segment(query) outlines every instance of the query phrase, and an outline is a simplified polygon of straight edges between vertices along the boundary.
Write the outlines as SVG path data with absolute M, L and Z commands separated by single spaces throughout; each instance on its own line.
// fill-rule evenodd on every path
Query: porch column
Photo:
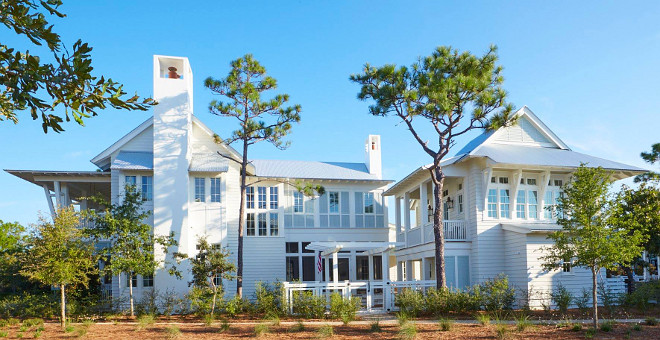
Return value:
M 422 265 L 422 272 L 421 279 L 424 280 L 430 280 L 430 263 L 429 258 L 425 257 L 423 257 L 421 267 Z
M 411 227 L 410 214 L 410 195 L 407 191 L 404 195 L 404 225 L 405 231 L 404 236 L 405 234 L 404 240 L 406 244 L 407 247 L 408 244 L 408 231 L 409 233 Z
M 42 185 L 47 199 L 48 204 L 51 214 L 52 217 L 54 217 L 56 212 L 53 203 L 52 199 L 52 195 L 46 184 L 44 184 Z
M 319 251 L 316 251 L 314 252 L 315 258 L 314 262 L 315 266 L 315 281 L 322 281 L 322 270 L 321 273 L 318 269 L 318 261 L 320 253 Z
M 402 232 L 401 213 L 401 198 L 395 196 L 395 219 L 396 231 L 397 235 Z
M 421 216 L 421 218 L 422 222 L 423 221 L 420 225 L 421 226 L 429 222 L 428 217 L 428 197 L 427 182 L 423 182 L 419 187 L 420 193 Z M 422 235 L 422 243 L 424 243 L 423 236 L 423 232 Z
M 62 195 L 59 181 L 54 181 L 54 189 L 56 201 L 56 205 L 55 210 L 59 209 L 62 205 Z
M 389 306 L 388 305 L 387 299 L 390 293 L 390 288 L 388 284 L 389 280 L 389 251 L 384 251 L 381 256 L 382 260 L 382 273 L 383 295 L 382 299 L 383 303 L 383 308 L 386 312 Z
M 405 272 L 406 276 L 405 280 L 408 281 L 412 281 L 414 280 L 413 269 L 413 261 L 411 260 L 406 260 L 405 263 Z
M 401 261 L 397 261 L 396 265 L 397 267 L 396 276 L 396 280 L 398 281 L 402 281 L 404 280 L 403 275 L 403 262 Z
M 333 269 L 332 267 L 333 273 L 333 281 L 336 285 L 338 282 L 338 252 L 336 251 L 332 253 L 333 259 Z
M 330 278 L 329 271 L 330 273 L 329 261 L 329 257 L 327 256 L 324 257 L 325 265 L 325 282 L 328 283 L 330 282 Z

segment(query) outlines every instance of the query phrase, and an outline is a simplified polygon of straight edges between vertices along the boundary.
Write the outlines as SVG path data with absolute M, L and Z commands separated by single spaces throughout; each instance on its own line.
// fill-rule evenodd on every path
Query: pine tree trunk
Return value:
M 598 315 L 597 288 L 597 273 L 595 269 L 596 268 L 592 268 L 592 288 L 593 310 L 593 319 L 594 329 L 597 330 L 598 328 Z
M 65 290 L 65 286 L 63 283 L 61 286 L 60 284 L 61 294 L 61 328 L 65 330 L 66 324 L 66 303 Z
M 129 284 L 129 293 L 130 309 L 130 313 L 131 317 L 134 317 L 134 303 L 133 294 L 132 275 L 130 275 L 128 276 Z
M 246 183 L 246 170 L 248 162 L 247 154 L 248 150 L 248 145 L 246 139 L 243 142 L 243 154 L 241 170 L 241 180 L 240 189 L 241 195 L 239 211 L 238 236 L 237 263 L 237 287 L 236 294 L 242 299 L 243 286 L 243 241 L 244 233 L 245 215 Z
M 435 169 L 432 170 L 434 179 L 433 181 L 434 187 L 433 193 L 434 197 L 433 226 L 435 250 L 435 263 L 436 285 L 436 289 L 441 289 L 446 287 L 445 270 L 444 243 L 444 239 L 443 212 L 444 208 L 442 202 L 442 194 L 444 182 L 444 175 L 440 166 L 436 165 Z

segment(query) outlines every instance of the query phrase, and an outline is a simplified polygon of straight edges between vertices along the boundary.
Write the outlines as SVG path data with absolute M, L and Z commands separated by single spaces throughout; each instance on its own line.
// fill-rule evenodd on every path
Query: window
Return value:
M 523 178 L 520 179 L 520 184 L 525 184 L 525 179 Z
M 137 176 L 125 176 L 125 186 L 132 191 L 133 191 L 136 189 L 137 185 Z
M 372 192 L 368 192 L 364 194 L 364 213 L 373 214 L 374 212 L 374 195 Z
M 382 256 L 373 256 L 373 261 L 372 259 L 373 265 L 373 279 L 376 280 L 382 280 Z
M 279 226 L 278 213 L 270 213 L 270 236 L 278 236 L 279 234 Z
M 449 220 L 449 213 L 448 204 L 445 200 L 445 202 L 443 202 L 443 219 L 445 220 Z
M 143 275 L 143 287 L 153 287 L 154 283 L 154 278 L 153 274 L 151 275 Z
M 462 183 L 459 183 L 458 185 L 458 189 L 459 191 L 462 190 Z
M 130 281 L 129 280 L 128 274 L 126 274 L 126 287 L 129 287 L 130 285 L 132 283 L 132 287 L 137 287 L 137 283 L 138 283 L 137 279 L 137 275 L 133 274 L 130 277 Z M 128 282 L 132 282 L 130 283 Z
M 286 254 L 287 253 L 298 253 L 298 242 L 286 242 L 285 247 Z
M 330 192 L 329 195 L 329 213 L 339 213 L 339 192 Z
M 538 196 L 537 191 L 531 190 L 529 190 L 528 193 L 528 217 L 531 219 L 538 219 Z
M 526 191 L 524 190 L 518 190 L 517 196 L 516 209 L 516 217 L 518 218 L 525 219 L 526 217 Z
M 301 192 L 295 191 L 293 193 L 294 202 L 293 206 L 294 210 L 294 213 L 302 213 L 303 211 L 303 195 Z
M 299 257 L 297 256 L 287 256 L 286 259 L 286 280 L 290 282 L 291 281 L 293 281 L 300 280 L 299 269 Z
M 496 177 L 491 177 L 491 183 L 496 183 Z
M 572 269 L 572 261 L 563 261 L 562 264 L 562 272 L 567 273 L 571 273 Z
M 247 236 L 254 236 L 255 234 L 255 214 L 253 213 L 247 213 Z
M 561 180 L 559 180 L 555 179 L 554 182 L 554 186 L 561 187 L 563 185 L 563 181 Z
M 218 274 L 217 274 L 213 277 L 213 281 L 214 285 L 218 286 L 222 285 L 222 279 L 220 275 Z
M 266 187 L 258 187 L 258 208 L 261 209 L 266 209 Z
M 279 200 L 278 195 L 278 187 L 270 187 L 270 209 L 278 209 L 279 204 L 278 203 Z
M 247 187 L 246 190 L 246 208 L 249 209 L 254 209 L 254 187 Z
M 461 194 L 462 195 L 458 195 L 458 212 L 461 213 L 463 212 L 463 195 Z
M 307 246 L 312 242 L 302 242 L 302 246 L 301 249 L 302 253 L 314 253 L 314 251 L 312 250 L 307 249 Z
M 488 196 L 487 201 L 488 199 L 488 217 L 493 218 L 497 218 L 497 190 L 495 189 L 489 189 Z
M 449 192 L 448 190 L 443 190 L 442 195 L 444 196 L 442 197 L 447 197 Z
M 211 178 L 210 181 L 210 193 L 211 197 L 210 198 L 211 202 L 221 202 L 221 179 L 219 178 Z
M 302 274 L 303 272 L 302 279 L 304 281 L 315 281 L 315 270 L 316 272 L 315 260 L 314 256 L 302 256 Z
M 205 202 L 205 178 L 196 178 L 194 179 L 195 189 L 195 202 Z
M 553 191 L 549 190 L 545 192 L 544 203 L 544 218 L 547 219 L 552 219 L 554 216 L 554 210 L 555 196 Z
M 502 184 L 508 184 L 509 182 L 509 181 L 508 177 L 499 177 L 499 183 Z
M 369 257 L 367 256 L 356 256 L 356 279 L 359 280 L 369 280 Z
M 258 235 L 261 236 L 267 236 L 267 228 L 266 213 L 259 213 L 257 217 L 258 217 Z
M 342 281 L 349 280 L 349 258 L 338 258 L 338 281 Z M 329 276 L 331 281 L 335 280 L 334 279 L 333 270 L 333 259 L 329 259 Z
M 536 179 L 534 178 L 528 178 L 527 181 L 527 185 L 536 185 Z
M 142 183 L 142 197 L 143 201 L 152 201 L 153 199 L 153 177 L 151 176 L 143 176 L 141 177 Z
M 510 218 L 510 211 L 509 213 L 510 205 L 510 197 L 509 190 L 507 189 L 500 189 L 500 217 L 503 218 Z

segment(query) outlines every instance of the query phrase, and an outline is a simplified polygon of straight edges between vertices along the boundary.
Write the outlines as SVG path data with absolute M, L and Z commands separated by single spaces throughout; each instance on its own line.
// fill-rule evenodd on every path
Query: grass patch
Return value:
M 66 333 L 70 333 L 75 331 L 75 327 L 71 325 L 67 325 L 69 326 L 66 326 L 64 330 Z
M 597 331 L 595 328 L 589 328 L 585 333 L 585 338 L 586 338 L 590 339 L 594 337 Z
M 376 333 L 382 332 L 382 329 L 380 325 L 380 320 L 379 319 L 372 321 L 369 325 L 369 332 Z
M 7 325 L 12 326 L 18 325 L 20 322 L 21 321 L 15 318 L 10 318 L 8 319 L 7 320 Z
M 533 326 L 527 315 L 522 315 L 516 318 L 516 327 L 517 331 L 522 332 L 526 331 L 529 328 Z
M 165 331 L 168 340 L 169 339 L 175 339 L 181 336 L 181 332 L 178 326 L 174 325 L 171 326 L 166 328 Z
M 441 331 L 446 331 L 444 332 L 451 331 L 451 330 L 455 321 L 451 319 L 445 318 L 441 318 L 439 321 L 439 327 Z
M 414 322 L 406 322 L 401 326 L 398 334 L 400 339 L 406 340 L 410 340 L 415 339 L 415 338 L 417 334 L 417 330 L 416 326 Z
M 305 326 L 303 322 L 299 320 L 288 330 L 291 332 L 301 332 L 305 331 Z
M 482 313 L 478 313 L 477 315 L 476 313 L 475 319 L 480 325 L 485 326 L 489 325 L 490 323 L 490 317 L 488 314 Z
M 0 319 L 0 329 L 4 328 L 8 326 L 8 321 L 3 319 Z
M 8 332 L 6 331 L 0 331 L 0 338 L 7 338 L 8 336 Z
M 640 324 L 635 324 L 630 328 L 634 331 L 638 331 L 636 332 L 642 331 L 642 325 Z
M 645 320 L 646 325 L 653 326 L 657 325 L 658 324 L 658 320 L 656 318 L 652 317 L 647 317 Z
M 37 331 L 36 329 L 33 335 L 33 338 L 40 338 L 42 334 L 43 330 L 42 328 L 38 328 Z
M 332 326 L 327 324 L 322 326 L 318 329 L 317 334 L 319 338 L 328 338 L 333 336 L 334 335 L 334 331 Z
M 579 332 L 582 331 L 583 327 L 581 323 L 576 323 L 571 327 L 571 331 L 575 332 Z
M 613 330 L 615 323 L 611 320 L 601 323 L 600 330 L 604 332 L 609 332 Z
M 272 326 L 273 325 L 275 327 L 279 327 L 280 325 L 280 319 L 278 315 L 274 314 L 268 319 Z
M 396 313 L 397 320 L 400 326 L 402 326 L 409 322 L 410 320 L 410 315 L 407 313 L 403 311 L 401 311 Z
M 24 321 L 23 320 L 23 325 L 31 328 L 32 327 L 42 326 L 44 324 L 44 320 L 39 318 L 31 318 Z
M 151 326 L 155 323 L 155 319 L 154 315 L 149 314 L 145 314 L 140 316 L 139 316 L 137 320 L 138 325 L 137 326 L 137 330 L 142 330 L 146 329 Z
M 256 325 L 255 324 L 255 328 L 254 333 L 255 337 L 259 337 L 267 334 L 270 333 L 270 329 L 268 324 L 264 323 L 260 323 Z
M 221 320 L 219 332 L 221 333 L 226 332 L 230 329 L 230 325 L 227 319 L 224 318 L 222 319 Z
M 507 325 L 503 323 L 498 322 L 495 327 L 496 335 L 497 339 L 507 339 L 509 335 L 510 331 Z

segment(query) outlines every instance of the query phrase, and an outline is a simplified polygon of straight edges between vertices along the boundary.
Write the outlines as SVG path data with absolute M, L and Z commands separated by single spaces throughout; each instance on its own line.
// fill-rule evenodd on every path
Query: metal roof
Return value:
M 110 167 L 113 170 L 153 170 L 153 153 L 149 152 L 125 151 L 120 151 Z
M 229 167 L 228 160 L 224 158 L 216 153 L 194 153 L 192 156 L 191 163 L 189 167 L 189 171 L 194 172 L 227 172 Z
M 343 180 L 378 181 L 391 182 L 380 179 L 375 175 L 369 173 L 365 163 L 355 163 L 333 162 L 311 161 L 279 160 L 252 160 L 251 163 L 256 167 L 256 176 L 261 177 L 284 178 L 314 179 Z

